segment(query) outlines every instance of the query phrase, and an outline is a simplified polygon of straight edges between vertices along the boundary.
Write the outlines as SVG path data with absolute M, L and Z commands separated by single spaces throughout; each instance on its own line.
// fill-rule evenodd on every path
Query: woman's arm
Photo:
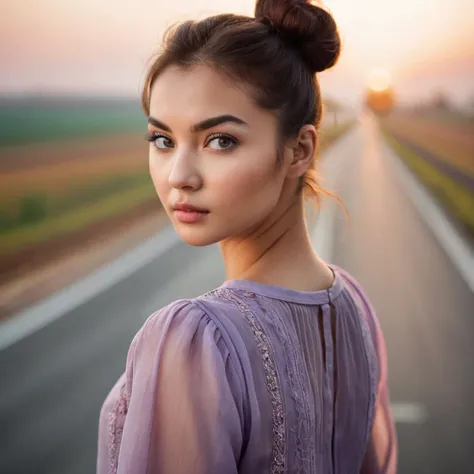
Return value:
M 372 324 L 374 329 L 372 332 L 375 336 L 374 341 L 377 352 L 380 370 L 380 375 L 375 413 L 374 422 L 371 434 L 361 470 L 361 474 L 395 474 L 397 470 L 397 442 L 395 426 L 391 410 L 388 386 L 386 349 L 383 334 L 374 313 L 372 313 L 373 319 Z
M 179 301 L 165 308 L 149 319 L 136 340 L 134 351 L 130 353 L 127 367 L 130 384 L 129 405 L 123 431 L 117 469 L 118 474 L 190 474 L 236 474 L 242 443 L 242 415 L 239 411 L 243 404 L 238 388 L 238 377 L 226 346 L 215 323 L 198 307 L 189 302 Z

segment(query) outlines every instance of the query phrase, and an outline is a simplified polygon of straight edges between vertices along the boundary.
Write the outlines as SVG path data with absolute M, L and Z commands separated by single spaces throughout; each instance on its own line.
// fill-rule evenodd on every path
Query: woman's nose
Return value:
M 169 177 L 169 185 L 176 189 L 183 189 L 187 188 L 191 190 L 198 190 L 202 185 L 202 179 L 196 167 L 192 162 L 193 160 L 193 156 L 181 154 L 180 156 L 175 156 L 174 162 Z

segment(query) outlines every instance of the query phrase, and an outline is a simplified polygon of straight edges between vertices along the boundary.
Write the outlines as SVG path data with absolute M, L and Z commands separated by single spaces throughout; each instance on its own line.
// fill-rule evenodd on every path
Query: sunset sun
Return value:
M 391 78 L 390 74 L 386 69 L 378 68 L 371 71 L 368 77 L 368 87 L 372 90 L 376 92 L 382 91 L 388 89 L 391 85 Z

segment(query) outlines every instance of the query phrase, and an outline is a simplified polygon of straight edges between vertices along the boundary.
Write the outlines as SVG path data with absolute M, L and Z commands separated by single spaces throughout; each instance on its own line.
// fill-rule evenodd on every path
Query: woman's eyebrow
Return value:
M 225 115 L 221 115 L 209 118 L 191 126 L 190 131 L 193 132 L 199 132 L 208 129 L 212 128 L 223 123 L 230 122 L 236 123 L 240 125 L 248 126 L 248 123 L 241 119 L 237 117 L 232 115 L 227 114 Z M 171 128 L 162 122 L 150 116 L 148 119 L 148 123 L 159 128 L 163 130 L 171 133 Z
M 192 126 L 191 129 L 192 132 L 197 132 L 205 130 L 216 126 L 223 123 L 230 122 L 236 123 L 242 125 L 249 126 L 246 122 L 241 119 L 237 117 L 232 115 L 226 114 L 227 115 L 222 115 L 209 118 L 198 123 Z

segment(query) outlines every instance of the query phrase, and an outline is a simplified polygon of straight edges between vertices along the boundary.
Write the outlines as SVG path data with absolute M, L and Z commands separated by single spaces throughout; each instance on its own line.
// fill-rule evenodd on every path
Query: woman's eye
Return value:
M 152 139 L 153 143 L 155 147 L 159 149 L 163 149 L 172 148 L 173 144 L 171 139 L 165 136 L 157 136 L 153 138 Z
M 229 137 L 223 136 L 219 136 L 221 137 L 216 137 L 208 141 L 209 147 L 218 150 L 223 150 L 228 149 L 235 145 L 236 144 L 236 140 Z

